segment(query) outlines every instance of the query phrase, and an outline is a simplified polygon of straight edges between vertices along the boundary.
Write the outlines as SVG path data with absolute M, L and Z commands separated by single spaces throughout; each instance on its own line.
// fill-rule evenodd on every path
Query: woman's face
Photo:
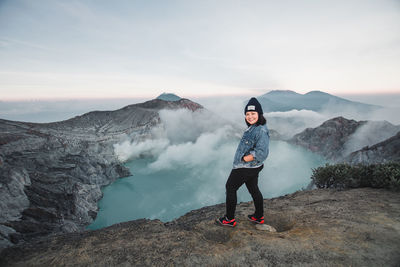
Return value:
M 248 111 L 250 112 L 246 112 L 245 117 L 246 121 L 250 124 L 252 125 L 256 123 L 258 120 L 258 112 Z

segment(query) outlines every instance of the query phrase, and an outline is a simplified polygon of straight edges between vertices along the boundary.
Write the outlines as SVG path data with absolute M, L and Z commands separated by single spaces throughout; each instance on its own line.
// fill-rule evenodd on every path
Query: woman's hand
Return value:
M 245 156 L 244 155 L 243 159 L 245 162 L 249 162 L 254 160 L 254 159 L 253 155 L 250 154 Z

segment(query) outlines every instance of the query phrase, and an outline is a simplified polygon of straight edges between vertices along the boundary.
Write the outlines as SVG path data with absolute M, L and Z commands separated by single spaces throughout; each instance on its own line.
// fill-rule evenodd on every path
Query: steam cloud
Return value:
M 130 159 L 133 159 L 141 157 L 152 157 L 156 156 L 161 153 L 162 150 L 166 148 L 169 144 L 169 140 L 165 139 L 158 139 L 154 140 L 150 139 L 142 142 L 135 142 L 125 141 L 119 144 L 114 144 L 114 150 L 119 159 L 124 162 Z
M 371 146 L 378 143 L 383 141 L 395 135 L 400 130 L 400 126 L 393 125 L 386 121 L 369 121 L 364 125 L 358 128 L 356 131 L 349 139 L 345 144 L 344 155 L 350 154 L 350 153 L 361 149 L 366 146 Z
M 149 156 L 159 159 L 151 166 L 157 169 L 163 168 L 170 169 L 168 164 L 179 164 L 185 161 L 188 166 L 192 166 L 206 162 L 208 157 L 216 156 L 217 151 L 229 140 L 234 136 L 240 137 L 239 127 L 214 115 L 206 110 L 191 112 L 185 109 L 177 110 L 161 110 L 159 113 L 161 124 L 157 127 L 153 128 L 151 135 L 155 138 L 143 141 L 125 141 L 119 144 L 114 144 L 114 150 L 116 154 L 121 161 L 126 161 L 137 158 Z
M 265 116 L 268 122 L 268 127 L 277 131 L 281 134 L 284 139 L 288 139 L 307 128 L 312 127 L 312 128 L 316 127 L 328 119 L 328 116 L 320 114 L 316 112 L 308 110 L 292 110 L 287 112 L 274 112 L 266 113 Z
M 115 151 L 121 159 L 130 160 L 144 156 L 150 156 L 154 159 L 147 166 L 147 172 L 158 172 L 176 170 L 177 176 L 181 175 L 181 170 L 187 170 L 185 177 L 181 177 L 183 185 L 196 183 L 196 191 L 191 193 L 200 206 L 209 205 L 225 201 L 225 183 L 232 167 L 233 158 L 239 139 L 246 127 L 243 116 L 239 116 L 243 126 L 239 128 L 236 124 L 227 122 L 208 112 L 190 112 L 186 110 L 163 110 L 159 112 L 161 121 L 160 127 L 155 130 L 158 139 L 139 142 L 124 142 L 115 146 Z M 308 184 L 312 168 L 323 164 L 323 159 L 301 148 L 296 148 L 284 142 L 271 141 L 270 155 L 265 164 L 265 168 L 260 175 L 260 187 L 263 192 L 267 192 L 266 197 L 278 196 L 283 193 L 288 193 L 305 186 Z M 313 117 L 313 124 L 323 119 L 317 113 L 306 111 L 293 112 L 288 114 L 278 114 L 290 118 L 294 114 L 305 119 L 302 124 L 310 125 L 306 118 Z M 252 197 L 242 188 L 238 195 L 239 201 L 249 201 Z M 281 168 L 289 163 L 297 162 L 290 168 Z

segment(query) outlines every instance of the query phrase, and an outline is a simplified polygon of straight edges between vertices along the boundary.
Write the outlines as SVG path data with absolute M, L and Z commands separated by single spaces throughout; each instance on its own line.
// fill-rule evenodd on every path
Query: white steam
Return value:
M 207 112 L 190 112 L 186 110 L 163 110 L 159 112 L 161 121 L 160 127 L 154 128 L 156 139 L 139 142 L 124 142 L 115 146 L 115 151 L 122 160 L 133 159 L 144 156 L 149 156 L 154 159 L 146 166 L 146 173 L 158 173 L 174 171 L 179 175 L 184 175 L 180 179 L 190 188 L 189 184 L 198 183 L 197 190 L 192 194 L 196 199 L 196 203 L 203 205 L 209 205 L 223 201 L 226 181 L 232 168 L 233 157 L 240 138 L 245 128 L 244 120 L 242 128 L 226 123 L 220 118 Z M 318 156 L 310 156 L 306 159 L 303 155 L 313 154 L 297 148 L 283 142 L 275 143 L 271 142 L 270 156 L 265 163 L 266 167 L 261 175 L 263 182 L 264 191 L 268 191 L 268 195 L 275 196 L 279 193 L 292 191 L 306 185 L 309 181 L 309 177 L 312 167 L 322 162 Z M 280 123 L 280 129 L 288 131 L 288 135 L 303 127 L 307 127 L 320 122 L 324 118 L 317 113 L 310 111 L 303 110 L 299 111 L 268 113 L 268 118 Z M 294 168 L 281 168 L 289 163 L 297 162 Z M 299 125 L 295 125 L 292 120 L 300 120 Z M 246 193 L 242 192 L 246 200 L 250 196 Z
M 285 112 L 270 112 L 263 115 L 267 118 L 268 123 L 268 127 L 277 131 L 284 139 L 288 139 L 307 128 L 312 127 L 316 127 L 325 121 L 330 118 L 326 116 L 310 110 L 293 110 Z
M 350 153 L 361 149 L 364 147 L 373 145 L 383 141 L 395 135 L 400 130 L 400 126 L 393 125 L 386 121 L 369 121 L 364 125 L 358 128 L 355 133 L 351 136 L 347 142 L 346 141 L 345 148 L 343 154 L 344 156 Z
M 163 168 L 168 169 L 172 168 L 173 164 L 184 164 L 191 166 L 208 161 L 209 158 L 218 156 L 218 151 L 220 147 L 234 136 L 240 137 L 240 128 L 212 114 L 211 112 L 204 110 L 193 112 L 183 109 L 177 110 L 161 110 L 159 114 L 161 122 L 159 126 L 152 129 L 150 135 L 154 138 L 142 141 L 128 140 L 114 145 L 114 152 L 121 161 L 126 161 L 137 158 L 149 156 L 158 159 L 150 166 L 158 170 Z M 131 139 L 135 139 L 134 135 Z
M 162 152 L 169 144 L 169 140 L 165 139 L 158 139 L 154 140 L 150 139 L 140 142 L 135 142 L 125 141 L 119 144 L 114 144 L 114 150 L 119 160 L 124 162 L 128 160 L 137 158 L 142 157 L 152 157 L 156 156 Z
M 199 110 L 195 112 L 191 112 L 186 109 L 180 109 L 178 110 L 161 110 L 159 114 L 161 121 L 161 126 L 164 130 L 164 137 L 170 140 L 171 144 L 179 144 L 189 142 L 195 142 L 202 134 L 215 131 L 225 125 L 231 124 L 222 117 L 217 116 L 210 112 L 206 110 Z
M 232 126 L 227 125 L 213 132 L 206 132 L 202 134 L 193 142 L 189 142 L 178 144 L 174 144 L 169 146 L 160 153 L 156 161 L 149 165 L 150 169 L 158 170 L 180 168 L 206 167 L 215 162 L 220 158 L 223 157 L 233 158 L 233 151 L 231 146 L 227 147 L 226 144 L 230 142 L 232 137 L 229 133 L 232 132 Z

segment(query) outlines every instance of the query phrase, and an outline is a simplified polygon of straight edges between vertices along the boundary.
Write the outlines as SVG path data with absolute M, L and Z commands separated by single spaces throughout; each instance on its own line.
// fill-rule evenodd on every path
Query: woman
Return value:
M 255 213 L 248 216 L 249 220 L 260 224 L 264 224 L 263 207 L 263 197 L 258 187 L 258 177 L 259 173 L 263 168 L 263 163 L 267 157 L 269 152 L 269 133 L 263 113 L 261 105 L 256 98 L 251 98 L 245 108 L 245 120 L 248 128 L 244 133 L 234 156 L 233 168 L 226 183 L 226 215 L 216 220 L 219 223 L 224 226 L 234 227 L 236 223 L 234 216 L 237 202 L 237 190 L 245 183 L 247 188 L 253 199 L 255 207 Z

